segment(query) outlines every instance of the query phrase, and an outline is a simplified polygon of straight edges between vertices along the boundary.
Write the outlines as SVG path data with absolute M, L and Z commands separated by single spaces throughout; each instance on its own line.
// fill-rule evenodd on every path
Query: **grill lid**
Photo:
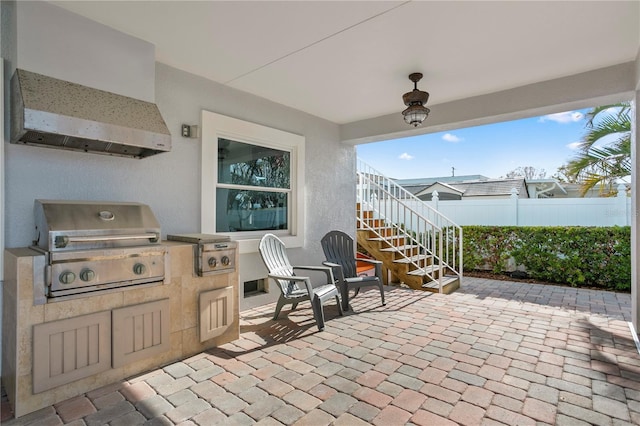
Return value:
M 34 206 L 35 220 L 35 233 L 34 245 L 47 251 L 124 247 L 129 246 L 154 244 L 159 243 L 161 235 L 160 226 L 149 206 L 141 203 L 125 202 L 107 202 L 52 200 L 35 200 Z

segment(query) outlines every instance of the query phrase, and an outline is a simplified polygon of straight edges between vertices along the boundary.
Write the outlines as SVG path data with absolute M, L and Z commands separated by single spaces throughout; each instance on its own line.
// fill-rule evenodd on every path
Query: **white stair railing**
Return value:
M 358 158 L 357 163 L 358 186 L 357 197 L 361 207 L 358 213 L 358 221 L 361 229 L 366 229 L 380 238 L 384 238 L 390 247 L 397 246 L 390 239 L 399 237 L 404 238 L 404 247 L 398 247 L 396 253 L 421 274 L 438 283 L 439 291 L 443 293 L 444 275 L 454 275 L 461 280 L 463 272 L 462 240 L 462 228 L 396 183 Z M 389 227 L 394 229 L 393 235 L 389 236 L 386 231 Z M 365 217 L 367 211 L 372 212 L 373 217 Z M 430 266 L 426 263 L 429 257 L 433 258 Z

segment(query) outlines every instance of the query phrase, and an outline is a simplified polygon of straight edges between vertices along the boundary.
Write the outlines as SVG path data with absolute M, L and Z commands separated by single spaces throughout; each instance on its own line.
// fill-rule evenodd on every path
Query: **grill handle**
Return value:
M 57 236 L 55 239 L 55 244 L 56 248 L 64 248 L 70 243 L 102 242 L 125 240 L 149 240 L 152 242 L 157 242 L 159 237 L 156 233 L 147 233 L 143 234 L 119 235 L 95 236 Z

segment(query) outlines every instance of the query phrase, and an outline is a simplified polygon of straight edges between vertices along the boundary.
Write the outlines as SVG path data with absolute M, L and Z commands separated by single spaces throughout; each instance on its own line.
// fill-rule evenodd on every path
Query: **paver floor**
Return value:
M 352 301 L 353 310 L 340 317 L 334 305 L 325 306 L 326 330 L 318 333 L 307 304 L 290 313 L 286 307 L 278 321 L 271 320 L 274 304 L 241 313 L 241 339 L 224 346 L 57 404 L 26 416 L 5 422 L 9 425 L 39 424 L 108 425 L 250 425 L 406 425 L 535 425 L 613 425 L 640 424 L 640 358 L 628 326 L 631 304 L 629 295 L 560 287 L 465 278 L 461 290 L 448 296 L 387 287 L 387 305 L 383 307 L 375 291 L 363 292 Z

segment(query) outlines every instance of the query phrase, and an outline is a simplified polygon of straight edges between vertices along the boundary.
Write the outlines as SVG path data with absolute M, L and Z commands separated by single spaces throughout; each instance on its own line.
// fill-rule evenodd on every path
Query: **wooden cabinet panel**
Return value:
M 33 325 L 33 392 L 37 393 L 81 379 L 107 370 L 111 368 L 111 311 L 107 311 L 46 323 Z
M 199 299 L 200 309 L 199 307 L 200 317 L 200 341 L 202 342 L 218 336 L 225 332 L 233 322 L 234 314 L 234 309 L 233 296 L 234 298 L 233 286 L 229 286 L 221 289 L 213 290 L 201 293 Z
M 158 355 L 168 350 L 170 346 L 170 302 L 168 298 L 162 300 L 124 307 L 113 310 L 113 367 L 117 368 L 148 357 Z

